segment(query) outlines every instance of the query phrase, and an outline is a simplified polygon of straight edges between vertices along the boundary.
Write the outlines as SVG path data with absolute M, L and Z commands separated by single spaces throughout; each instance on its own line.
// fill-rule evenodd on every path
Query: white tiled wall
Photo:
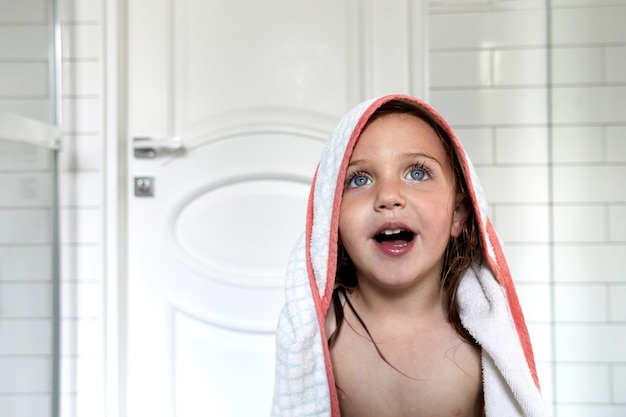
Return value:
M 62 114 L 63 148 L 60 161 L 61 270 L 62 284 L 61 408 L 63 417 L 104 415 L 104 327 L 103 322 L 104 300 L 103 184 L 104 180 L 103 97 L 103 0 L 59 0 L 59 13 L 62 26 Z M 0 174 L 4 175 L 2 184 L 22 184 L 10 194 L 4 187 L 0 200 L 1 215 L 0 254 L 0 416 L 5 417 L 48 416 L 51 409 L 49 397 L 50 385 L 51 311 L 50 248 L 42 245 L 49 241 L 50 223 L 47 211 L 32 204 L 25 208 L 18 206 L 17 195 L 24 194 L 25 184 L 7 179 L 11 172 L 21 173 L 14 160 L 4 160 L 0 155 Z M 0 1 L 0 110 L 48 121 L 54 118 L 52 91 L 49 87 L 48 26 L 49 0 Z M 30 175 L 30 188 L 41 189 L 34 173 Z M 25 231 L 24 224 L 32 226 Z
M 617 417 L 626 414 L 626 208 L 626 58 L 626 0 L 430 0 L 431 102 L 452 122 L 476 166 L 491 204 L 491 214 L 502 239 L 531 331 L 545 397 L 555 403 L 556 416 Z M 63 417 L 104 415 L 104 247 L 105 207 L 103 200 L 105 174 L 104 153 L 107 147 L 103 125 L 105 102 L 105 0 L 60 0 L 63 42 L 63 76 L 64 148 L 61 165 L 63 315 L 62 368 Z M 0 13 L 0 108 L 42 119 L 51 119 L 42 70 L 48 30 L 23 20 L 46 21 L 45 0 L 0 2 L 11 11 Z M 7 361 L 2 358 L 3 352 L 22 349 L 30 356 L 21 360 L 22 377 L 12 381 L 0 377 L 0 405 L 19 406 L 23 416 L 46 405 L 39 396 L 16 405 L 12 391 L 27 384 L 27 376 L 47 365 L 37 356 L 47 336 L 41 321 L 26 322 L 37 336 L 19 347 L 14 340 L 0 346 L 0 375 L 7 375 Z M 45 279 L 20 286 L 15 282 L 3 284 L 1 300 L 23 298 L 26 292 L 42 300 L 31 311 L 18 303 L 9 304 L 9 315 L 42 314 L 47 283 Z M 15 265 L 5 262 L 0 267 L 12 270 L 17 278 L 43 273 L 41 264 Z M 1 331 L 12 331 L 10 322 Z M 35 252 L 43 248 L 19 248 Z M 25 237 L 16 235 L 13 244 Z
M 61 311 L 63 332 L 61 353 L 62 357 L 61 411 L 63 417 L 96 417 L 105 415 L 104 384 L 104 343 L 105 337 L 104 310 L 105 297 L 104 284 L 105 271 L 104 266 L 104 159 L 104 95 L 104 9 L 106 0 L 59 0 L 59 12 L 62 30 L 63 72 L 63 130 L 65 134 L 65 148 L 61 158 L 61 189 L 62 289 L 63 305 Z
M 556 382 L 555 397 L 559 403 L 559 416 L 607 416 L 626 415 L 624 366 L 626 362 L 626 321 L 615 312 L 624 301 L 620 292 L 626 284 L 626 240 L 620 232 L 624 222 L 619 215 L 626 207 L 626 189 L 623 179 L 626 174 L 626 76 L 624 70 L 626 63 L 626 2 L 601 1 L 579 7 L 562 0 L 552 13 L 553 65 L 553 137 L 552 148 L 555 158 L 553 170 L 554 240 L 555 371 Z
M 54 165 L 52 151 L 20 143 L 0 140 L 0 413 L 1 417 L 50 416 L 52 411 L 53 327 L 53 300 L 52 296 L 53 258 L 52 242 Z M 50 108 L 48 41 L 49 25 L 47 11 L 44 2 L 33 0 L 12 3 L 0 2 L 0 111 L 17 114 L 51 123 L 54 113 Z
M 482 1 L 430 1 L 431 100 L 452 121 L 477 168 L 489 200 L 493 219 L 505 246 L 534 343 L 544 395 L 555 404 L 555 416 L 626 416 L 626 331 L 624 301 L 626 294 L 626 187 L 623 182 L 626 170 L 626 2 L 622 0 Z

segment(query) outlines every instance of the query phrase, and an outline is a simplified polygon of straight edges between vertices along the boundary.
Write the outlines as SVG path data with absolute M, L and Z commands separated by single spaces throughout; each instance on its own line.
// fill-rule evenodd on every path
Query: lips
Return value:
M 408 252 L 413 245 L 415 233 L 406 226 L 398 224 L 388 224 L 383 226 L 374 234 L 373 238 L 376 242 L 377 247 L 384 253 L 393 256 L 399 256 Z

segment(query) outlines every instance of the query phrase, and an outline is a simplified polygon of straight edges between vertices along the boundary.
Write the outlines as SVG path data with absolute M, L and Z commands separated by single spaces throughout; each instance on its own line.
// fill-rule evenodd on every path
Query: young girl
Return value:
M 306 233 L 292 253 L 287 275 L 286 300 L 277 331 L 277 363 L 275 397 L 272 412 L 274 416 L 548 416 L 547 408 L 540 396 L 533 355 L 522 313 L 502 251 L 491 225 L 478 180 L 456 136 L 441 116 L 425 103 L 409 96 L 390 95 L 362 103 L 344 117 L 326 145 L 313 185 L 308 209 Z

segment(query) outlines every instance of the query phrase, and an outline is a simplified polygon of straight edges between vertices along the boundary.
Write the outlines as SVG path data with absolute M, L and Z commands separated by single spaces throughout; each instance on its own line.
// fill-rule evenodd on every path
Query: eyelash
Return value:
M 345 184 L 345 188 L 357 188 L 352 186 L 351 185 L 351 184 L 355 178 L 360 177 L 364 177 L 368 178 L 368 181 L 370 179 L 366 172 L 362 171 L 357 171 L 355 172 L 350 174 L 346 179 Z
M 352 186 L 351 184 L 355 178 L 360 177 L 364 177 L 370 180 L 369 176 L 366 172 L 362 171 L 357 171 L 350 174 L 346 179 L 345 184 L 345 188 L 358 188 L 358 186 Z M 425 164 L 420 162 L 410 167 L 409 174 L 415 170 L 419 170 L 423 172 L 427 178 L 432 177 L 432 172 Z M 416 181 L 417 179 L 412 178 Z M 423 178 L 419 181 L 424 180 Z
M 424 172 L 428 178 L 432 177 L 432 172 L 425 164 L 420 162 L 414 165 L 410 168 L 409 172 L 411 172 L 415 170 L 420 170 Z

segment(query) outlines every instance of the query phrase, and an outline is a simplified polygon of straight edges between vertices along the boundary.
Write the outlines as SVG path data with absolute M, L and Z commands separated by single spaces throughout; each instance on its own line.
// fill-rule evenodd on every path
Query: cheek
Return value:
M 421 212 L 424 213 L 423 226 L 435 234 L 440 234 L 442 238 L 447 240 L 455 230 L 455 216 L 454 205 L 448 200 L 442 199 L 438 201 L 421 202 Z
M 339 235 L 339 241 L 349 253 L 356 239 L 362 231 L 363 217 L 357 209 L 348 202 L 346 205 L 346 203 L 342 204 L 339 219 L 338 229 Z

